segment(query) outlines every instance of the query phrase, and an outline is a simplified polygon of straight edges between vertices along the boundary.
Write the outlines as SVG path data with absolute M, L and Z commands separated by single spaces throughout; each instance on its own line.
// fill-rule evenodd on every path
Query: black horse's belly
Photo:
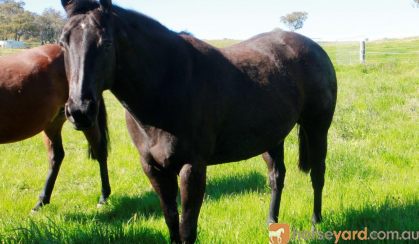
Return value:
M 230 162 L 234 162 L 247 159 L 261 154 L 269 150 L 279 146 L 279 143 L 282 142 L 296 124 L 296 120 L 290 120 L 281 125 L 281 123 L 262 126 L 259 128 L 249 128 L 248 130 L 238 131 L 238 133 L 228 133 L 218 136 L 214 152 L 208 162 L 209 165 Z

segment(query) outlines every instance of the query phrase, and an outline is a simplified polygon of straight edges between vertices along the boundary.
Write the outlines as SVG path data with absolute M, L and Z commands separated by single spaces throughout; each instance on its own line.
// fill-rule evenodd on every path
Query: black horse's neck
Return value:
M 188 96 L 182 92 L 189 81 L 188 77 L 191 64 L 190 50 L 185 42 L 178 34 L 171 31 L 156 21 L 149 18 L 141 14 L 115 7 L 114 24 L 116 51 L 116 73 L 114 85 L 111 90 L 129 111 L 133 112 L 134 116 L 143 123 L 164 127 L 168 125 L 160 124 L 162 120 L 166 123 L 171 123 L 171 118 L 176 118 L 176 113 L 185 108 L 185 104 Z

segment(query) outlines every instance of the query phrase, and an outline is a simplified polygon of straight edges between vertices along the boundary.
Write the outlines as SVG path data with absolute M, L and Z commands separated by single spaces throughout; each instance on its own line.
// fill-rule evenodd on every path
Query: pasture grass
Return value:
M 419 181 L 418 126 L 419 68 L 417 59 L 410 62 L 384 58 L 380 62 L 364 65 L 336 65 L 339 87 L 336 114 L 330 131 L 323 213 L 324 222 L 318 226 L 318 230 L 360 230 L 367 226 L 371 230 L 404 230 L 417 231 L 419 227 Z M 106 92 L 105 96 L 109 115 L 109 123 L 112 148 L 109 159 L 110 180 L 113 192 L 108 205 L 98 209 L 96 205 L 100 192 L 99 164 L 87 159 L 87 143 L 81 133 L 74 131 L 67 122 L 63 132 L 66 155 L 56 184 L 51 203 L 36 214 L 29 214 L 43 185 L 47 170 L 47 157 L 40 135 L 19 143 L 0 145 L 0 242 L 9 243 L 167 243 L 168 231 L 164 222 L 158 199 L 141 169 L 138 155 L 127 134 L 122 107 L 110 93 Z M 270 197 L 266 167 L 260 156 L 245 161 L 209 167 L 206 197 L 200 214 L 198 243 L 268 243 L 266 219 Z M 309 231 L 313 197 L 309 176 L 297 170 L 298 147 L 295 129 L 286 140 L 285 157 L 287 172 L 280 213 L 281 222 L 290 223 L 292 229 Z M 406 41 L 376 42 L 378 51 L 383 44 L 402 52 Z M 326 46 L 328 52 L 333 54 L 333 48 Z M 419 40 L 414 40 L 415 46 L 419 49 Z
M 0 56 L 4 56 L 14 54 L 19 52 L 25 49 L 16 49 L 4 48 L 0 48 Z
M 367 41 L 366 44 L 366 64 L 387 63 L 414 63 L 419 64 L 419 38 L 404 38 L 406 39 L 394 40 L 389 40 Z M 359 58 L 360 46 L 359 42 L 326 42 L 321 44 L 327 51 L 330 57 L 335 63 L 344 65 L 351 64 L 360 64 Z

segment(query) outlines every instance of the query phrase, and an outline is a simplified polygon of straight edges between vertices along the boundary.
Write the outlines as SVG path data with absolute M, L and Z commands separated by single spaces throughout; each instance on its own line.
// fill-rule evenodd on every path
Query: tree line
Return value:
M 28 11 L 24 9 L 25 3 L 24 1 L 16 0 L 0 0 L 0 40 L 13 40 L 18 41 L 31 39 L 39 41 L 42 43 L 57 43 L 66 19 L 63 14 L 59 11 L 51 8 L 45 9 L 41 15 Z

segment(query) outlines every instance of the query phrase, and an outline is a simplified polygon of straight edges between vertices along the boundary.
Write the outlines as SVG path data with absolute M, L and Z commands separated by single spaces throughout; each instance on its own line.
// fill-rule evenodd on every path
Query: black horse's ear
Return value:
M 62 4 L 65 11 L 69 17 L 73 14 L 73 9 L 74 5 L 77 0 L 61 0 L 61 6 Z
M 67 13 L 68 15 L 69 13 L 69 9 L 70 5 L 72 5 L 74 1 L 75 0 L 61 0 L 61 3 L 63 7 Z
M 71 0 L 61 0 L 62 5 L 64 8 L 73 1 Z
M 103 10 L 108 12 L 111 11 L 112 7 L 112 0 L 100 0 L 99 2 L 101 7 Z

